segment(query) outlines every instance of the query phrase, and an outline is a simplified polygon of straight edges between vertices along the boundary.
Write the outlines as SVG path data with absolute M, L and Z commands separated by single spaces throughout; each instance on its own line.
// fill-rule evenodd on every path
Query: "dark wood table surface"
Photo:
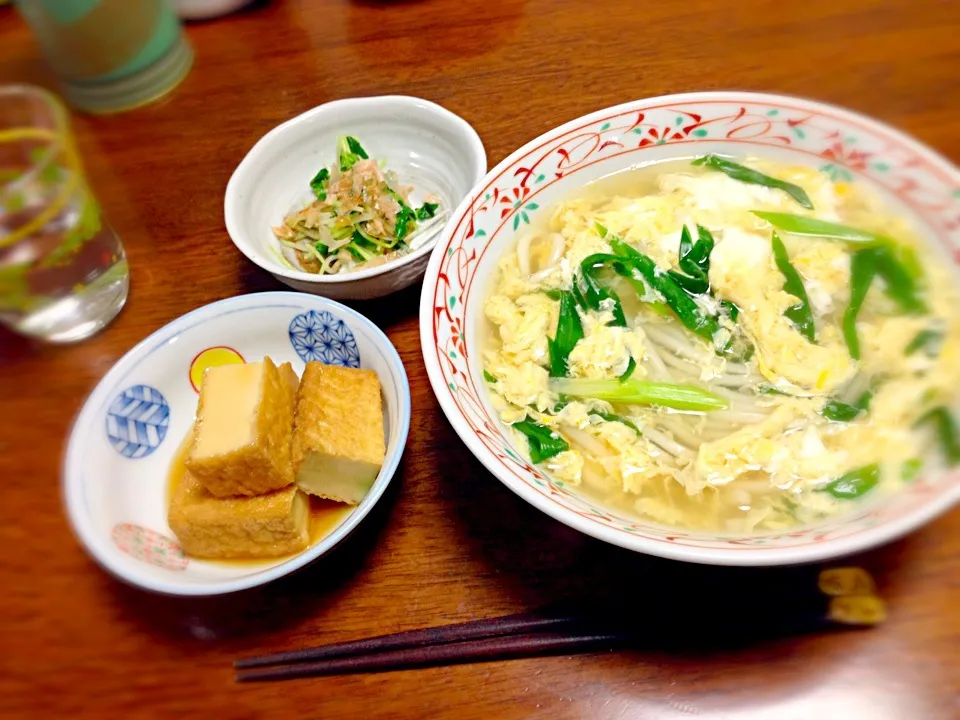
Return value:
M 472 122 L 485 143 L 491 165 L 540 132 L 584 113 L 633 98 L 682 91 L 732 88 L 791 93 L 840 104 L 900 127 L 955 161 L 960 160 L 960 6 L 950 0 L 806 0 L 797 3 L 579 0 L 399 1 L 276 0 L 221 20 L 186 27 L 198 60 L 182 87 L 157 104 L 115 117 L 75 116 L 75 130 L 95 190 L 128 249 L 133 284 L 127 308 L 107 331 L 75 347 L 43 347 L 0 334 L 0 712 L 11 717 L 537 718 L 918 719 L 960 718 L 960 513 L 954 511 L 901 541 L 854 559 L 874 574 L 891 611 L 888 623 L 873 630 L 752 642 L 720 650 L 686 632 L 680 619 L 648 609 L 679 595 L 699 597 L 705 614 L 720 593 L 754 603 L 770 585 L 810 583 L 811 568 L 740 570 L 683 565 L 639 556 L 584 537 L 535 511 L 485 472 L 454 435 L 434 399 L 422 363 L 418 334 L 418 290 L 355 306 L 386 330 L 407 366 L 413 398 L 413 419 L 405 459 L 387 497 L 346 547 L 297 576 L 251 592 L 192 601 L 145 594 L 108 577 L 82 551 L 65 523 L 58 468 L 71 419 L 100 377 L 137 341 L 187 311 L 223 297 L 283 287 L 235 252 L 222 223 L 222 197 L 228 176 L 252 144 L 274 125 L 319 103 L 343 97 L 394 93 L 418 95 L 440 103 Z M 241 655 L 519 611 L 554 599 L 588 595 L 625 603 L 652 624 L 676 623 L 678 645 L 633 651 L 244 686 L 233 684 L 230 662 Z M 55 86 L 23 21 L 7 7 L 0 9 L 0 80 Z

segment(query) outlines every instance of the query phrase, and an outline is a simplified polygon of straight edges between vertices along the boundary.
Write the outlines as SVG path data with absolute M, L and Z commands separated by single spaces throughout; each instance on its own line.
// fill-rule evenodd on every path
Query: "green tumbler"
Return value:
M 60 78 L 66 98 L 78 109 L 95 113 L 119 112 L 151 102 L 174 88 L 187 74 L 192 64 L 193 52 L 183 33 L 179 19 L 167 0 L 15 0 L 17 7 L 32 29 L 49 64 Z

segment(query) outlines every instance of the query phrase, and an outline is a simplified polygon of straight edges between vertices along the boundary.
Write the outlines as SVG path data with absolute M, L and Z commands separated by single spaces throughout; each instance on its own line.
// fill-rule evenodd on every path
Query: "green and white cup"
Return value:
M 70 103 L 82 110 L 95 113 L 120 112 L 151 102 L 168 92 L 181 82 L 192 66 L 193 52 L 185 37 L 179 20 L 168 0 L 15 0 L 19 11 L 30 25 L 49 64 L 61 79 L 64 94 Z

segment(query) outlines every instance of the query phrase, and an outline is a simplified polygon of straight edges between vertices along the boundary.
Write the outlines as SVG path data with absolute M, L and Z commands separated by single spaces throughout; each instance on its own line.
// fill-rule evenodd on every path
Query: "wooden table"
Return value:
M 392 491 L 347 550 L 295 577 L 260 590 L 203 601 L 147 595 L 109 578 L 83 553 L 65 523 L 59 495 L 59 463 L 70 421 L 97 380 L 137 341 L 183 313 L 222 297 L 282 287 L 235 251 L 222 225 L 222 195 L 228 176 L 250 146 L 272 126 L 314 105 L 346 96 L 407 93 L 437 101 L 472 122 L 484 140 L 491 165 L 544 130 L 586 112 L 640 96 L 704 89 L 735 88 L 794 93 L 845 105 L 899 127 L 960 161 L 960 9 L 948 0 L 877 3 L 873 0 L 618 2 L 614 0 L 378 1 L 275 0 L 227 19 L 187 27 L 197 53 L 196 67 L 176 93 L 156 105 L 115 117 L 76 117 L 75 124 L 83 156 L 106 213 L 126 243 L 132 270 L 131 300 L 117 321 L 98 337 L 74 347 L 40 347 L 0 334 L 0 549 L 0 710 L 17 717 L 131 717 L 140 716 L 410 718 L 524 718 L 934 719 L 960 718 L 960 513 L 954 512 L 901 541 L 856 559 L 875 574 L 892 612 L 887 624 L 872 631 L 768 641 L 725 652 L 708 651 L 677 628 L 685 649 L 563 657 L 266 685 L 234 686 L 229 662 L 240 655 L 518 611 L 558 598 L 588 594 L 670 598 L 672 593 L 700 593 L 706 613 L 716 592 L 750 595 L 769 583 L 802 582 L 810 570 L 739 571 L 683 565 L 638 556 L 581 536 L 535 511 L 486 473 L 453 433 L 434 400 L 421 360 L 417 320 L 418 290 L 356 306 L 386 329 L 408 369 L 415 408 L 407 452 Z M 10 8 L 0 8 L 0 80 L 54 85 L 24 24 Z

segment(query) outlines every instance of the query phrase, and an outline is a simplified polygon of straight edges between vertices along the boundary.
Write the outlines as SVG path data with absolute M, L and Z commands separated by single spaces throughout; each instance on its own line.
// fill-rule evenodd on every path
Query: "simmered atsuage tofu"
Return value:
M 294 485 L 267 494 L 251 497 L 218 498 L 212 495 L 188 470 L 183 475 L 172 500 L 167 520 L 187 554 L 194 557 L 228 559 L 277 557 L 301 551 L 309 545 L 309 501 Z
M 261 362 L 213 367 L 207 370 L 202 384 L 192 447 L 186 460 L 187 467 L 200 483 L 213 495 L 219 497 L 258 495 L 290 486 L 294 479 L 291 452 L 291 442 L 296 385 L 294 372 L 288 367 L 281 372 L 268 357 Z
M 293 459 L 297 485 L 307 493 L 350 504 L 359 504 L 376 479 L 385 456 L 385 442 L 380 383 L 377 374 L 370 370 L 345 368 L 310 361 L 306 366 L 298 391 L 293 446 Z

